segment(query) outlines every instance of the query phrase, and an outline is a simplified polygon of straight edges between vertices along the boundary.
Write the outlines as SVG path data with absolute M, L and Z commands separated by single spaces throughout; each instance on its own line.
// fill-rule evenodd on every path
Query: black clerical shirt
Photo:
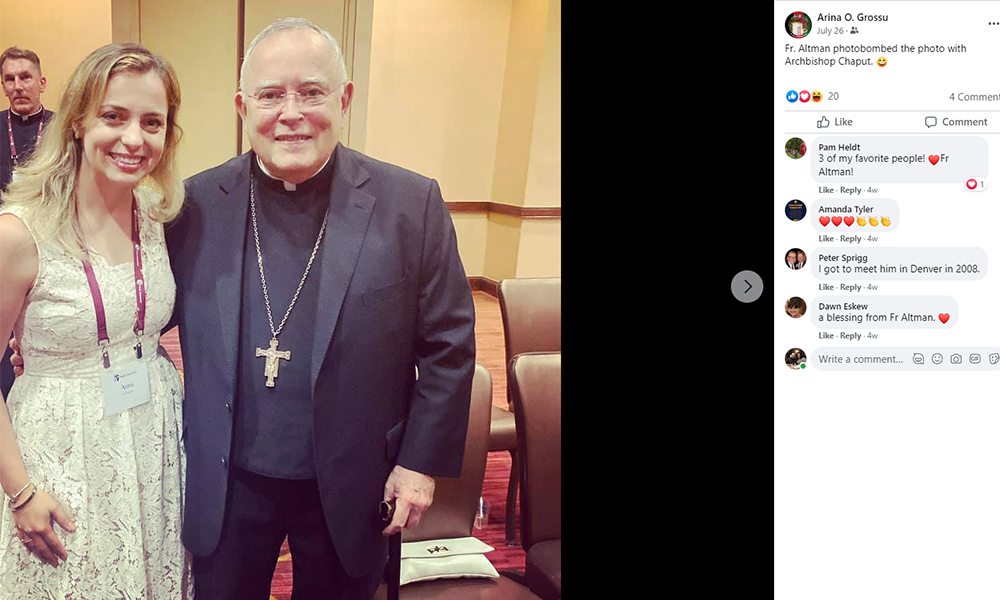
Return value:
M 284 327 L 278 335 L 278 352 L 291 351 L 290 360 L 280 359 L 274 387 L 266 387 L 265 358 L 256 356 L 256 349 L 268 350 L 271 338 L 254 241 L 252 220 L 248 215 L 244 259 L 240 352 L 237 397 L 235 405 L 234 465 L 265 476 L 288 479 L 315 479 L 312 430 L 311 357 L 318 301 L 319 274 L 322 269 L 322 252 L 318 251 L 306 280 Z M 262 172 L 255 156 L 251 160 L 258 231 L 273 322 L 277 329 L 294 295 L 313 250 L 330 200 L 334 158 L 316 175 L 291 191 L 287 190 L 284 183 Z
M 0 112 L 0 131 L 2 131 L 2 140 L 0 152 L 0 191 L 4 191 L 11 180 L 14 163 L 12 159 L 7 127 L 9 114 L 17 155 L 17 164 L 23 164 L 35 149 L 40 123 L 46 126 L 50 124 L 54 115 L 53 111 L 45 110 L 25 118 L 16 113 L 10 114 L 10 109 Z

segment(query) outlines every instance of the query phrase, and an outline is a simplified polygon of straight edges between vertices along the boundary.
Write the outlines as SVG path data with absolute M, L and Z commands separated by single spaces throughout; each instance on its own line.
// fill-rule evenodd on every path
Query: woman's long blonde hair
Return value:
M 154 184 L 162 196 L 158 202 L 146 207 L 145 214 L 154 221 L 167 222 L 176 217 L 183 203 L 184 191 L 183 183 L 175 169 L 175 154 L 182 133 L 177 121 L 181 98 L 177 76 L 169 63 L 140 45 L 127 43 L 106 45 L 92 52 L 73 72 L 61 99 L 59 110 L 52 121 L 45 126 L 37 148 L 29 160 L 16 168 L 16 181 L 12 181 L 3 197 L 4 204 L 22 204 L 37 241 L 55 242 L 74 255 L 81 254 L 82 235 L 76 214 L 77 179 L 83 152 L 81 139 L 75 139 L 74 128 L 83 128 L 88 118 L 95 116 L 104 98 L 108 83 L 114 76 L 124 73 L 140 75 L 152 72 L 159 76 L 165 86 L 168 108 L 165 145 L 158 165 L 140 185 Z

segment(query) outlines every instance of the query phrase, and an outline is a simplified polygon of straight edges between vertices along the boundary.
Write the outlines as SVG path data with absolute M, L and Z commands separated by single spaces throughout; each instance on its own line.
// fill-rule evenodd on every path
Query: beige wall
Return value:
M 178 153 L 178 168 L 184 178 L 233 158 L 236 148 L 236 116 L 233 99 L 236 88 L 236 2 L 206 2 L 202 0 L 139 0 L 140 42 L 163 56 L 172 64 L 178 76 L 183 94 L 179 121 L 184 134 Z M 178 18 L 193 15 L 198 18 Z
M 467 276 L 482 276 L 484 273 L 488 227 L 486 215 L 481 213 L 460 213 L 452 213 L 452 219 L 455 226 L 459 250 Z
M 402 166 L 438 180 L 446 201 L 490 201 L 510 14 L 510 0 L 375 0 L 372 29 L 370 86 L 364 151 L 374 157 Z
M 523 205 L 535 207 L 561 207 L 561 0 L 551 0 L 547 17 L 543 49 L 541 55 L 540 73 L 534 112 Z
M 525 188 L 543 47 L 545 39 L 545 28 L 549 0 L 512 0 L 512 15 L 509 30 L 509 45 L 505 69 L 501 112 L 492 185 L 492 202 L 520 206 L 524 205 Z
M 47 88 L 40 98 L 46 109 L 57 110 L 64 86 L 75 67 L 93 50 L 112 41 L 110 0 L 52 0 L 29 2 L 22 0 L 0 0 L 0 51 L 14 44 L 35 51 L 40 57 L 43 75 L 47 81 Z M 5 109 L 9 106 L 5 97 L 0 97 L 0 108 Z
M 561 219 L 539 219 L 535 220 L 524 220 L 521 225 L 518 250 L 518 255 L 515 273 L 515 277 L 554 277 L 561 276 Z
M 504 214 L 490 213 L 487 220 L 487 231 L 486 252 L 484 262 L 483 275 L 492 280 L 496 281 L 517 276 L 518 247 L 520 242 L 521 228 L 521 219 Z

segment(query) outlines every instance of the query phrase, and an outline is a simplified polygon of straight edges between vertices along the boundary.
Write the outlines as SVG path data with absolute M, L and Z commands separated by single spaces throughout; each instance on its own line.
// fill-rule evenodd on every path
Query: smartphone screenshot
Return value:
M 978 1 L 773 2 L 773 259 L 761 300 L 772 303 L 774 331 L 774 597 L 781 600 L 946 599 L 1000 598 L 1000 262 L 1000 145 L 1000 1 Z

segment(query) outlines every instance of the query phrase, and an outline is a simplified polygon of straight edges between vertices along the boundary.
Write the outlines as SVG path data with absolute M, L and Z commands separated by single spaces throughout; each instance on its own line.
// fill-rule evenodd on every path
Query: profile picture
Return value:
M 792 13 L 786 18 L 785 25 L 786 32 L 792 37 L 798 39 L 806 37 L 811 30 L 812 26 L 810 17 L 804 13 L 798 11 Z
M 794 348 L 785 353 L 785 358 L 784 358 L 786 366 L 792 369 L 798 370 L 801 369 L 805 369 L 806 363 L 806 353 L 802 350 L 798 348 Z
M 787 267 L 793 270 L 799 270 L 804 268 L 806 263 L 806 255 L 804 251 L 798 248 L 792 248 L 785 253 L 784 261 Z
M 800 138 L 796 137 L 788 140 L 785 145 L 784 148 L 786 155 L 793 159 L 798 159 L 802 157 L 806 154 L 806 143 Z
M 804 315 L 806 311 L 806 303 L 801 297 L 792 297 L 786 301 L 784 308 L 787 315 L 794 319 L 798 319 Z
M 806 216 L 806 205 L 800 200 L 794 199 L 785 204 L 785 216 L 792 221 L 800 221 Z

